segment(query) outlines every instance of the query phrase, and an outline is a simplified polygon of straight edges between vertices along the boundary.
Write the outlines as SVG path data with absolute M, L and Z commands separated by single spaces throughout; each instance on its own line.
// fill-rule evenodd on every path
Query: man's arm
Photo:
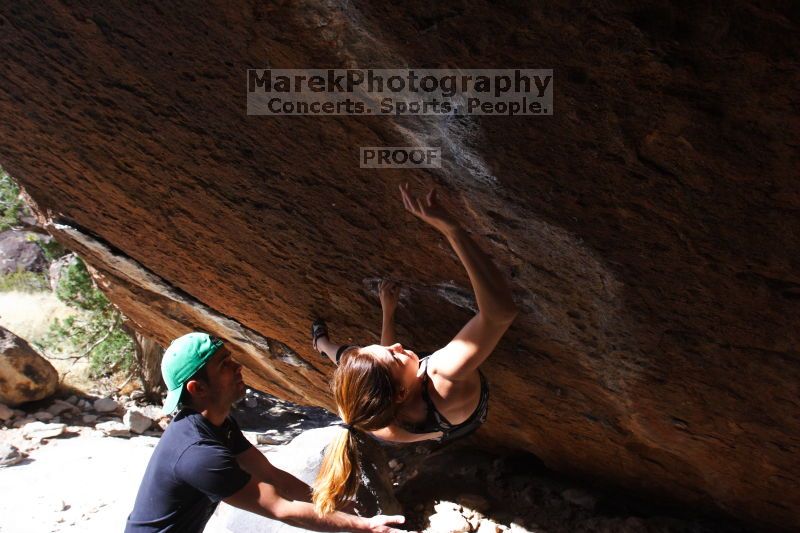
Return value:
M 257 480 L 254 476 L 243 488 L 224 500 L 228 504 L 263 516 L 281 521 L 299 528 L 309 529 L 315 531 L 323 531 L 334 532 L 339 531 L 377 533 L 404 533 L 391 527 L 386 524 L 404 523 L 404 516 L 385 516 L 381 515 L 370 518 L 364 518 L 337 511 L 326 515 L 317 515 L 312 504 L 300 501 L 292 501 L 282 498 L 273 485 Z
M 276 467 L 255 447 L 252 447 L 236 456 L 237 461 L 241 468 L 249 473 L 256 479 L 273 485 L 282 497 L 293 500 L 311 502 L 311 488 L 305 483 L 289 473 Z

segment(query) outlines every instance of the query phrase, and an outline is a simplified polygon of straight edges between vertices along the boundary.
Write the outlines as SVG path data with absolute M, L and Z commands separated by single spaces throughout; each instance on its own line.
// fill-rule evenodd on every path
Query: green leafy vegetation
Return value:
M 50 289 L 48 279 L 43 273 L 22 271 L 9 274 L 0 275 L 0 292 L 5 292 L 16 291 L 30 293 L 46 291 Z
M 90 373 L 95 378 L 117 372 L 131 373 L 134 360 L 134 347 L 133 340 L 122 328 L 123 316 L 96 286 L 83 261 L 77 258 L 63 269 L 56 290 L 58 298 L 81 312 L 62 321 L 56 319 L 40 345 L 44 350 L 74 353 L 75 358 L 89 357 Z
M 52 237 L 44 237 L 38 234 L 30 233 L 27 237 L 27 241 L 36 243 L 42 251 L 48 262 L 52 262 L 70 252 L 67 249 Z
M 0 167 L 0 231 L 4 231 L 18 224 L 20 211 L 24 208 L 24 204 L 19 195 L 20 191 L 18 186 L 4 170 Z

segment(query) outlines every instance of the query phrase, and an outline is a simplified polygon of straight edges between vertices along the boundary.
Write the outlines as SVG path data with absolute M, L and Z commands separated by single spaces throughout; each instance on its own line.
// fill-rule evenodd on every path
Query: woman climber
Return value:
M 485 421 L 488 410 L 488 385 L 479 367 L 491 353 L 518 313 L 505 279 L 463 228 L 439 203 L 434 189 L 424 198 L 413 197 L 406 183 L 400 189 L 405 209 L 436 229 L 446 237 L 466 270 L 476 297 L 478 312 L 448 344 L 431 355 L 423 358 L 394 341 L 394 313 L 400 288 L 394 283 L 383 281 L 380 288 L 383 322 L 380 345 L 364 346 L 339 346 L 330 341 L 324 321 L 317 320 L 311 328 L 315 349 L 338 364 L 332 384 L 334 396 L 344 429 L 328 446 L 313 491 L 313 500 L 318 513 L 325 514 L 341 506 L 355 494 L 359 477 L 356 432 L 368 433 L 382 440 L 403 443 L 434 439 L 449 441 L 472 432 Z

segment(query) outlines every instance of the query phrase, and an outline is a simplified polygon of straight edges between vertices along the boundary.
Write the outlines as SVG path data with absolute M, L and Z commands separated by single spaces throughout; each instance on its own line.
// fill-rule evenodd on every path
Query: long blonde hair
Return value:
M 389 362 L 375 357 L 363 348 L 353 346 L 343 353 L 333 378 L 332 387 L 340 418 L 347 427 L 343 427 L 341 433 L 334 438 L 327 448 L 313 490 L 313 501 L 316 512 L 321 515 L 332 512 L 343 503 L 354 497 L 359 484 L 360 470 L 356 431 L 373 431 L 387 426 L 395 419 L 397 408 L 394 399 L 395 388 Z

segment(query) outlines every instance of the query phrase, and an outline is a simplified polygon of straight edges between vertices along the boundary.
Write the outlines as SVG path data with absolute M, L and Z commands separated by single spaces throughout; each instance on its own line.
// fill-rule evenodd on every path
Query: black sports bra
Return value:
M 436 408 L 430 396 L 428 389 L 429 377 L 427 373 L 427 366 L 430 354 L 421 355 L 420 364 L 423 368 L 422 395 L 427 407 L 427 414 L 426 419 L 418 423 L 410 424 L 399 424 L 402 428 L 412 433 L 421 434 L 441 431 L 443 435 L 438 442 L 448 442 L 466 436 L 474 431 L 485 422 L 488 414 L 489 396 L 489 390 L 488 383 L 483 373 L 479 371 L 481 383 L 480 399 L 478 405 L 468 419 L 458 425 L 451 424 Z

